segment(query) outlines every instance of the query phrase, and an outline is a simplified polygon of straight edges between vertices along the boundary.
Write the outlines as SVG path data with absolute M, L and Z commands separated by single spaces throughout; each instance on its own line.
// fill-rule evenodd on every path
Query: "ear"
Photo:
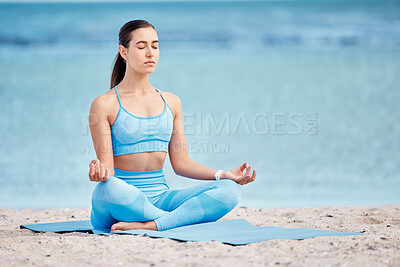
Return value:
M 126 60 L 127 58 L 127 47 L 126 49 L 123 45 L 119 45 L 118 49 L 120 54 L 122 58 Z

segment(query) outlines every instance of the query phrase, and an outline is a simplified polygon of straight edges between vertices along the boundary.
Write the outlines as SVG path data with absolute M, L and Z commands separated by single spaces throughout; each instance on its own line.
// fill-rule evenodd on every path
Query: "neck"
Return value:
M 140 94 L 144 94 L 150 91 L 154 90 L 152 85 L 150 84 L 149 79 L 149 75 L 147 74 L 140 73 L 128 67 L 126 70 L 125 75 L 123 79 L 119 84 L 118 87 L 124 88 L 130 92 Z

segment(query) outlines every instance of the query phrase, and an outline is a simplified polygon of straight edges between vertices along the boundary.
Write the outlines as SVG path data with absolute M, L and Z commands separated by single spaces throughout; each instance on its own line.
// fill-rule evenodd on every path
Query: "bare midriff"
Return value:
M 118 156 L 114 156 L 114 168 L 122 170 L 137 172 L 148 171 L 152 171 L 159 170 L 163 168 L 167 152 L 161 151 L 157 151 L 153 152 L 144 152 L 124 155 Z

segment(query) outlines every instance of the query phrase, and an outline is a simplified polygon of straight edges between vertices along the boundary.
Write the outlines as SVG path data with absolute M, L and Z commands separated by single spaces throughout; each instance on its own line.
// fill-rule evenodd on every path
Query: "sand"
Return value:
M 86 266 L 90 265 L 103 266 L 272 266 L 400 266 L 400 204 L 368 207 L 335 207 L 258 209 L 246 207 L 237 207 L 220 220 L 243 218 L 256 226 L 277 226 L 291 228 L 302 227 L 354 232 L 364 232 L 364 236 L 319 237 L 302 240 L 273 240 L 239 246 L 233 246 L 214 241 L 208 242 L 184 242 L 163 238 L 153 238 L 145 236 L 123 235 L 101 236 L 77 232 L 61 234 L 53 233 L 38 233 L 25 229 L 19 229 L 19 225 L 27 224 L 89 219 L 90 208 L 76 209 L 58 209 L 40 210 L 24 209 L 20 210 L 0 209 L 0 266 Z

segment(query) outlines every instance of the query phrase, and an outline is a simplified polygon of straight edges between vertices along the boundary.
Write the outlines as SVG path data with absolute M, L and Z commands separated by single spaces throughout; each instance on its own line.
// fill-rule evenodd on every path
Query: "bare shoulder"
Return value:
M 182 112 L 182 106 L 180 98 L 175 94 L 171 92 L 163 91 L 161 91 L 165 99 L 171 108 L 175 116 L 176 116 L 177 112 Z
M 117 103 L 115 102 L 118 102 L 116 94 L 115 89 L 111 89 L 105 93 L 96 97 L 92 102 L 91 106 L 91 110 L 94 112 L 99 113 L 104 113 L 108 114 L 109 112 L 113 110 L 113 109 Z

